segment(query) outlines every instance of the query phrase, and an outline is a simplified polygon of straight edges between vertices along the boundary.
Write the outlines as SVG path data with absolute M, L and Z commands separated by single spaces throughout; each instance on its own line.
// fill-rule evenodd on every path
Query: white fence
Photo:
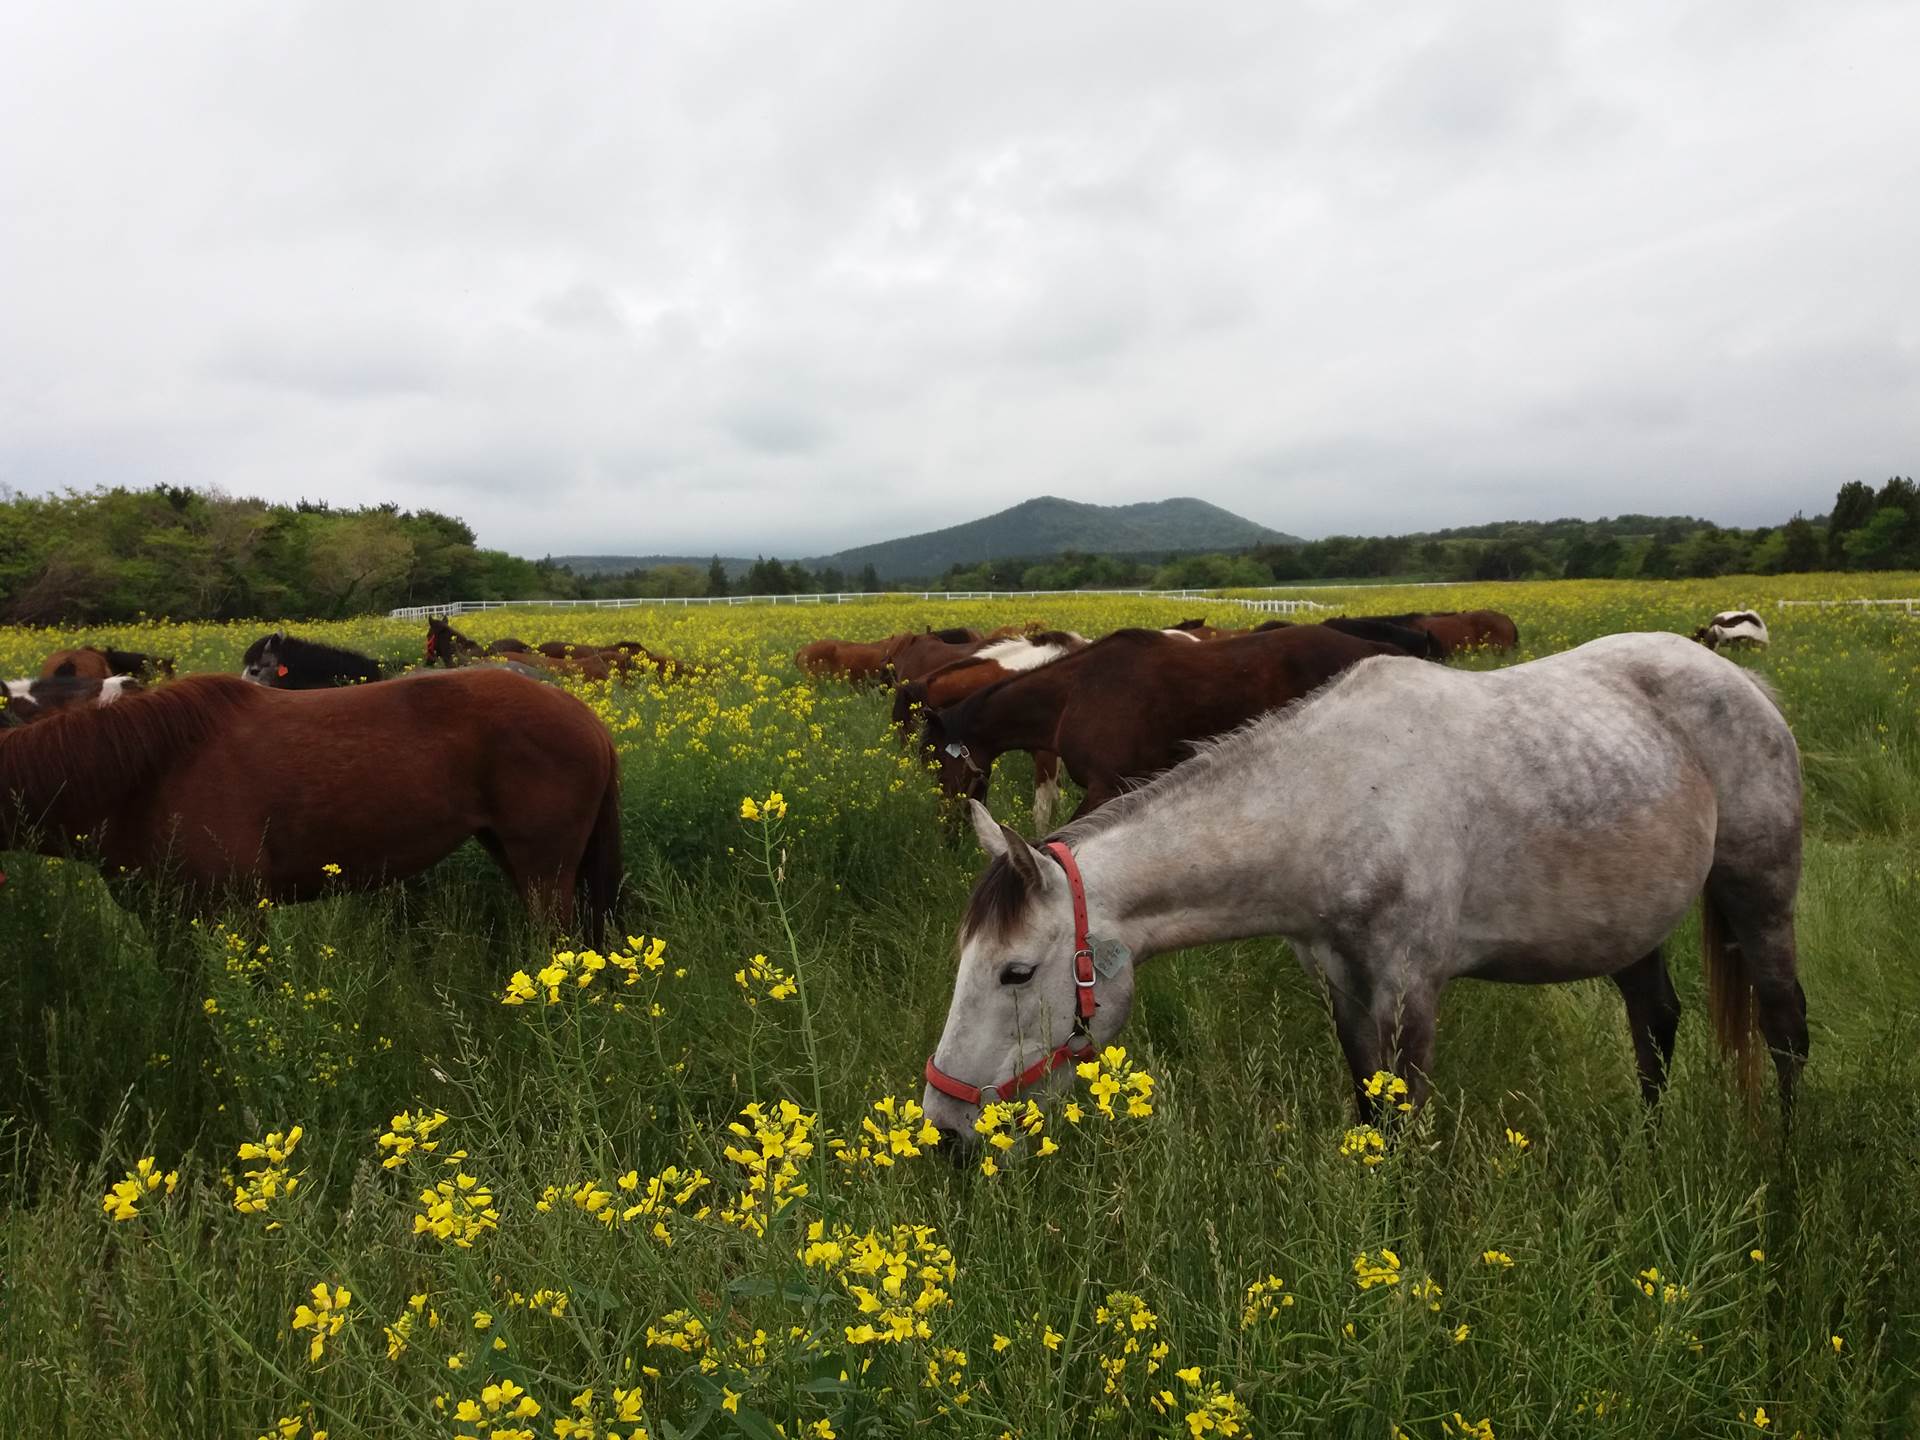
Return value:
M 1846 606 L 1869 607 L 1901 607 L 1907 615 L 1920 615 L 1920 597 L 1905 597 L 1901 598 L 1794 600 L 1781 599 L 1776 601 L 1777 607 L 1823 607 Z
M 1026 599 L 1066 596 L 1122 595 L 1173 600 L 1199 600 L 1238 605 L 1251 610 L 1276 613 L 1293 613 L 1335 608 L 1307 598 L 1260 598 L 1225 597 L 1213 590 L 1082 589 L 1078 590 L 1002 591 L 845 592 L 818 594 L 696 597 L 647 597 L 580 599 L 452 601 L 434 605 L 402 607 L 389 611 L 389 618 L 422 620 L 434 617 L 451 617 L 497 609 L 545 608 L 564 609 L 620 609 L 650 606 L 822 605 L 908 599 L 959 601 Z

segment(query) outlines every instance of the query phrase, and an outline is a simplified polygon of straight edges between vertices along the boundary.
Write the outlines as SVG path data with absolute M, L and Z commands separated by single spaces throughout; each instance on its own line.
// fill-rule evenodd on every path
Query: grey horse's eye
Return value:
M 1012 986 L 1024 984 L 1030 980 L 1035 972 L 1034 965 L 1011 962 L 1001 968 L 998 977 L 999 983 L 1003 986 Z

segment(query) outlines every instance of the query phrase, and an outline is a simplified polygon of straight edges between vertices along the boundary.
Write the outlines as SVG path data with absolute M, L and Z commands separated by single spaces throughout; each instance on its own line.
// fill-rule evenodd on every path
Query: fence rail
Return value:
M 389 618 L 422 620 L 437 617 L 451 617 L 497 609 L 543 608 L 564 609 L 620 609 L 651 606 L 826 605 L 905 599 L 936 600 L 986 600 L 1031 599 L 1065 596 L 1120 595 L 1173 600 L 1206 600 L 1269 613 L 1292 613 L 1335 608 L 1307 598 L 1260 598 L 1228 597 L 1207 589 L 1147 590 L 1137 589 L 1002 591 L 977 590 L 963 591 L 836 592 L 820 594 L 693 597 L 632 597 L 628 598 L 452 601 L 433 605 L 401 607 L 389 611 Z
M 1781 599 L 1776 601 L 1777 607 L 1823 607 L 1846 606 L 1869 607 L 1883 606 L 1888 607 L 1900 607 L 1909 615 L 1920 614 L 1920 597 L 1902 597 L 1898 598 L 1875 598 L 1800 600 Z

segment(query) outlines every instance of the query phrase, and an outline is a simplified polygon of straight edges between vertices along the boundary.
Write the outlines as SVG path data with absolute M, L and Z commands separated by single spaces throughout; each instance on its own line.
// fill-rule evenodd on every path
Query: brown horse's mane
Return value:
M 132 695 L 106 708 L 73 708 L 0 737 L 0 793 L 39 817 L 55 806 L 78 815 L 105 815 L 181 750 L 203 741 L 233 714 L 263 700 L 261 688 L 233 675 L 203 675 L 183 678 L 165 687 Z

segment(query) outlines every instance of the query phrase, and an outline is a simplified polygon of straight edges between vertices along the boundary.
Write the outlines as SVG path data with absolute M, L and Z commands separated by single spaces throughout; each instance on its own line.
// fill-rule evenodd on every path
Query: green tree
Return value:
M 709 596 L 726 596 L 729 592 L 729 582 L 726 569 L 716 553 L 711 559 L 707 572 L 705 594 Z
M 1871 518 L 1876 507 L 1874 492 L 1863 481 L 1848 481 L 1839 489 L 1829 518 L 1827 539 L 1828 559 L 1835 568 L 1843 568 L 1847 559 L 1844 537 L 1848 532 L 1864 527 Z

